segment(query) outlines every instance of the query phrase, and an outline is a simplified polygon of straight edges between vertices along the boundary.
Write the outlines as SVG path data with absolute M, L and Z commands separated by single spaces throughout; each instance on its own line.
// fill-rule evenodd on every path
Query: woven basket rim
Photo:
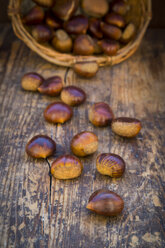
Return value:
M 151 0 L 146 0 L 147 3 L 145 7 L 144 0 L 139 0 L 139 4 L 141 3 L 143 9 L 144 15 L 141 19 L 140 28 L 139 26 L 139 31 L 131 42 L 130 42 L 125 46 L 123 48 L 119 49 L 118 53 L 114 56 L 103 55 L 97 56 L 91 55 L 93 56 L 81 56 L 69 54 L 60 53 L 54 50 L 54 49 L 38 43 L 30 34 L 23 25 L 21 20 L 20 11 L 20 5 L 22 0 L 10 0 L 8 8 L 8 13 L 11 18 L 12 22 L 13 29 L 17 37 L 23 41 L 28 47 L 45 59 L 50 62 L 59 65 L 66 66 L 70 66 L 72 67 L 75 63 L 80 62 L 85 62 L 96 61 L 100 67 L 101 66 L 112 65 L 117 64 L 125 60 L 129 57 L 136 51 L 139 46 L 147 28 L 152 17 L 152 13 Z

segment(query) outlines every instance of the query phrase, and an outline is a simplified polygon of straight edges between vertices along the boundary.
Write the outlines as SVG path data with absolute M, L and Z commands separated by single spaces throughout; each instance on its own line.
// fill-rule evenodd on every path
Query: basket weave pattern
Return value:
M 21 18 L 21 8 L 22 0 L 10 0 L 8 10 L 8 12 L 11 17 L 13 29 L 18 38 L 22 40 L 28 47 L 45 59 L 50 62 L 59 65 L 72 67 L 75 63 L 85 61 L 83 62 L 96 61 L 100 67 L 101 66 L 111 65 L 117 64 L 125 60 L 133 54 L 137 49 L 140 44 L 146 30 L 150 21 L 152 16 L 151 5 L 151 0 L 128 0 L 130 7 L 130 12 L 127 14 L 126 19 L 132 21 L 136 25 L 137 29 L 136 35 L 132 41 L 118 51 L 116 55 L 111 57 L 106 55 L 92 56 L 75 56 L 71 54 L 63 54 L 56 51 L 50 46 L 46 46 L 38 43 L 31 35 L 22 23 Z

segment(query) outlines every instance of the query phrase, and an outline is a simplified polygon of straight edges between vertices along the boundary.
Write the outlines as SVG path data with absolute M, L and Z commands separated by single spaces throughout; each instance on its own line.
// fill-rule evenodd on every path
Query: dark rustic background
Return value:
M 153 18 L 151 22 L 150 26 L 154 28 L 165 28 L 165 16 L 164 12 L 165 8 L 165 1 L 163 0 L 152 0 L 153 10 Z M 7 10 L 8 0 L 0 0 L 0 22 L 4 22 L 9 21 L 8 17 L 7 16 Z

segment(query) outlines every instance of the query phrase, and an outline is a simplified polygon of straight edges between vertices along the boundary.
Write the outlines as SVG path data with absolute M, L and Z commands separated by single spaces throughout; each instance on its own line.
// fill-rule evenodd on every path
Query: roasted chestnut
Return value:
M 120 46 L 118 41 L 105 39 L 100 41 L 99 40 L 99 44 L 101 48 L 104 53 L 110 56 L 112 56 L 116 55 L 117 51 L 119 50 Z
M 55 141 L 54 141 L 49 137 L 45 135 L 36 135 L 38 136 L 34 136 L 27 144 L 26 147 L 26 151 L 28 155 L 34 158 L 46 158 L 50 156 L 54 153 L 56 149 L 56 145 Z
M 66 104 L 61 102 L 55 102 L 48 105 L 44 112 L 44 116 L 47 121 L 53 123 L 60 123 L 62 124 L 71 119 L 71 118 L 73 114 L 72 108 Z
M 49 78 L 42 83 L 38 88 L 38 91 L 43 94 L 45 94 L 51 96 L 55 96 L 59 95 L 63 87 L 62 78 L 58 76 L 54 76 L 54 77 Z
M 45 21 L 47 25 L 51 28 L 56 30 L 57 29 L 61 28 L 62 26 L 62 21 L 55 17 L 51 12 L 47 12 L 46 15 Z
M 31 0 L 40 6 L 45 7 L 52 7 L 53 6 L 54 0 Z
M 80 88 L 75 86 L 68 86 L 64 88 L 61 93 L 61 100 L 67 104 L 71 106 L 76 106 L 81 104 L 85 101 L 86 97 L 86 95 L 84 91 Z
M 64 27 L 67 33 L 72 34 L 76 34 L 74 35 L 81 34 L 86 34 L 88 27 L 88 18 L 82 15 L 76 15 L 78 16 L 74 16 L 64 24 Z
M 114 12 L 120 15 L 125 15 L 129 9 L 129 6 L 125 1 L 121 0 L 115 0 L 112 4 L 112 6 L 111 7 Z
M 110 216 L 114 216 L 119 215 L 122 211 L 124 207 L 124 202 L 121 197 L 117 194 L 107 189 L 101 189 L 96 191 L 90 196 L 87 206 L 86 207 L 86 208 L 100 215 Z
M 75 40 L 73 46 L 73 50 L 74 54 L 81 55 L 92 55 L 94 52 L 94 44 L 92 38 L 88 35 L 79 35 Z
M 93 61 L 88 61 L 90 62 L 78 62 L 74 64 L 73 68 L 75 72 L 79 75 L 83 77 L 90 78 L 96 75 L 97 72 L 99 67 L 98 66 L 97 62 Z
M 64 30 L 60 29 L 56 31 L 55 34 L 54 38 L 52 40 L 52 44 L 54 48 L 58 51 L 63 53 L 67 53 L 71 52 L 72 48 L 72 39 L 70 37 Z
M 121 37 L 120 41 L 124 43 L 127 43 L 132 40 L 135 35 L 136 29 L 135 25 L 133 23 L 129 23 L 124 30 Z
M 111 124 L 111 122 L 114 117 L 114 115 L 109 105 L 103 102 L 99 102 L 94 104 L 93 104 L 91 108 L 89 110 L 88 116 L 91 123 L 96 126 L 101 127 L 103 127 Z
M 72 15 L 74 14 L 78 7 L 79 0 L 56 0 L 54 3 L 52 10 L 55 15 L 56 16 L 60 19 L 65 21 L 69 20 Z
M 115 39 L 113 40 L 118 40 L 120 39 L 122 34 L 121 30 L 117 27 L 112 25 L 106 24 L 108 23 L 101 22 L 100 25 L 102 31 L 104 35 L 108 38 Z
M 129 138 L 134 137 L 140 132 L 141 128 L 141 123 L 138 119 L 126 117 L 120 117 L 113 120 L 111 125 L 112 131 L 118 135 Z
M 100 18 L 101 17 L 102 17 L 107 13 L 109 9 L 109 5 L 107 0 L 82 0 L 81 5 L 81 6 L 83 10 L 87 15 Z
M 90 31 L 92 35 L 95 35 L 93 36 L 99 39 L 101 39 L 103 36 L 103 34 L 100 28 L 100 23 L 102 22 L 98 19 L 94 18 L 90 18 L 89 21 L 89 31 Z
M 125 21 L 123 17 L 123 16 L 117 14 L 113 12 L 110 13 L 105 16 L 105 22 L 109 24 L 114 25 L 120 28 L 123 28 L 125 25 Z
M 44 19 L 44 11 L 41 7 L 37 6 L 33 6 L 35 7 L 31 8 L 27 14 L 23 16 L 22 20 L 23 24 L 31 25 L 40 24 Z
M 64 155 L 59 157 L 52 163 L 51 168 L 51 173 L 55 178 L 60 179 L 72 179 L 77 177 L 80 176 L 81 173 L 83 169 L 83 166 L 80 160 L 76 157 L 72 155 Z
M 74 136 L 71 142 L 71 149 L 74 154 L 78 156 L 83 157 L 91 154 L 95 152 L 98 148 L 98 138 L 93 132 L 85 131 Z
M 47 42 L 51 39 L 52 35 L 51 29 L 47 26 L 43 25 L 35 25 L 37 26 L 33 26 L 32 29 L 32 36 L 34 37 L 37 42 L 41 43 L 43 42 Z
M 122 176 L 125 170 L 125 163 L 123 159 L 118 155 L 111 153 L 105 153 L 98 155 L 98 156 L 96 160 L 96 165 L 98 172 L 104 175 L 107 175 L 114 178 L 117 178 Z
M 27 73 L 22 77 L 21 82 L 21 84 L 23 89 L 29 91 L 37 91 L 38 87 L 43 83 L 44 79 L 42 76 L 37 73 L 33 72 L 29 72 L 31 73 Z

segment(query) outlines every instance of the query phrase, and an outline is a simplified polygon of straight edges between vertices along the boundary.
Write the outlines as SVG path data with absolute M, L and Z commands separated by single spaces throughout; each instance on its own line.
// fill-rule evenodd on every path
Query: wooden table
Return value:
M 74 108 L 74 116 L 71 121 L 63 125 L 50 125 L 43 119 L 43 111 L 48 104 L 56 99 L 35 93 L 26 92 L 21 89 L 20 80 L 24 73 L 34 71 L 41 73 L 46 78 L 57 74 L 64 77 L 67 68 L 57 67 L 45 61 L 29 49 L 19 40 L 15 37 L 10 26 L 0 25 L 0 45 L 1 49 L 0 56 L 0 130 L 1 134 L 0 139 L 1 167 L 0 182 L 0 198 L 1 202 L 0 209 L 0 247 L 33 247 L 40 248 L 45 247 L 64 248 L 111 248 L 125 247 L 152 248 L 165 247 L 165 185 L 164 154 L 165 138 L 164 140 L 165 122 L 165 69 L 164 65 L 165 59 L 165 30 L 149 30 L 142 44 L 136 54 L 123 63 L 113 67 L 101 68 L 95 78 L 88 80 L 77 77 L 70 69 L 65 84 L 69 85 L 73 84 L 82 87 L 87 93 L 87 102 L 78 108 Z M 47 134 L 57 141 L 57 156 L 64 153 L 70 153 L 70 141 L 73 136 L 83 130 L 95 131 L 99 138 L 99 148 L 97 153 L 82 160 L 85 169 L 79 179 L 63 181 L 53 179 L 52 185 L 51 210 L 49 204 L 49 184 L 48 167 L 45 161 L 30 159 L 25 152 L 25 145 L 30 138 L 37 134 Z M 88 109 L 91 104 L 100 101 L 104 101 L 110 104 L 116 116 L 126 116 L 139 118 L 142 122 L 143 128 L 137 138 L 131 139 L 124 139 L 113 134 L 110 128 L 95 128 L 88 121 Z M 121 216 L 110 218 L 96 215 L 90 212 L 86 208 L 87 201 L 92 192 L 102 187 L 107 187 L 122 196 L 125 202 L 125 207 Z M 113 152 L 123 157 L 126 162 L 126 171 L 123 177 L 119 179 L 112 179 L 97 172 L 95 163 L 97 154 L 103 152 Z M 50 158 L 50 162 L 54 159 Z

